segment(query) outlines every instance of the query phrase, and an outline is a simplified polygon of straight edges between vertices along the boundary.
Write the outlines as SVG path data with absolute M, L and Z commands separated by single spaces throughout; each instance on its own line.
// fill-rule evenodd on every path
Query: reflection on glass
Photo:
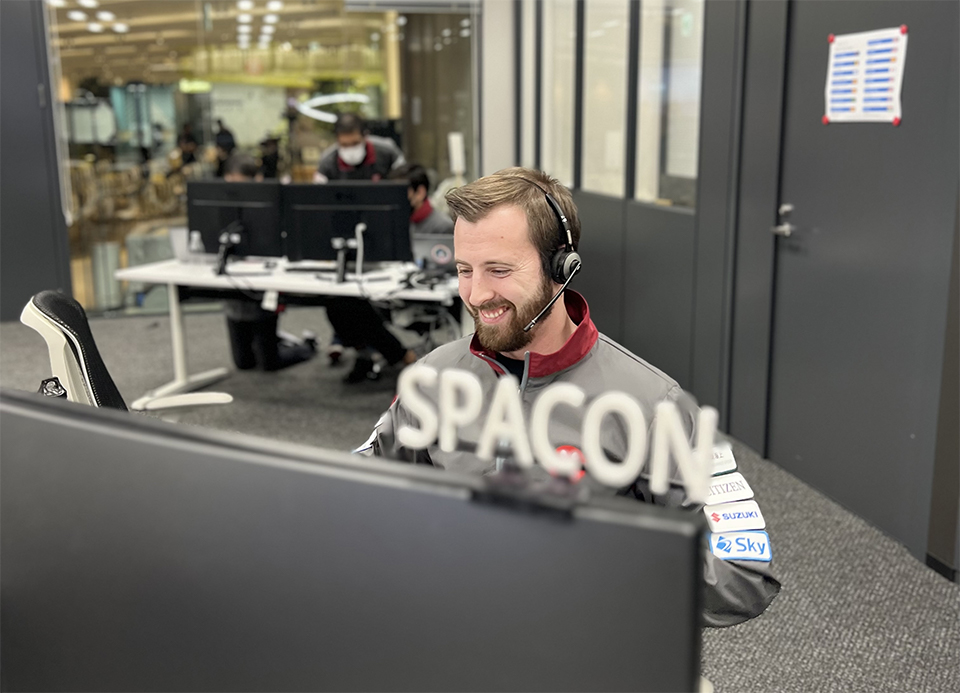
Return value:
M 573 187 L 573 175 L 575 56 L 575 0 L 554 0 L 543 3 L 542 26 L 542 71 L 541 168 L 567 186 Z
M 624 193 L 627 50 L 629 11 L 629 0 L 600 0 L 586 3 L 585 11 L 584 80 L 582 179 L 583 190 L 621 197 Z
M 703 32 L 703 0 L 643 0 L 641 26 L 635 198 L 640 201 L 691 208 L 695 206 L 698 158 L 700 98 Z
M 47 3 L 51 68 L 59 104 L 58 119 L 65 143 L 61 154 L 65 194 L 75 295 L 88 310 L 165 308 L 165 292 L 135 286 L 120 292 L 112 276 L 114 265 L 159 260 L 171 255 L 166 229 L 185 225 L 185 190 L 188 179 L 214 177 L 232 148 L 262 160 L 265 174 L 293 181 L 311 181 L 323 151 L 334 142 L 330 121 L 338 111 L 360 111 L 369 121 L 371 134 L 397 139 L 408 160 L 424 164 L 440 182 L 449 175 L 448 132 L 460 132 L 468 142 L 473 140 L 473 16 L 460 13 L 421 13 L 405 16 L 381 6 L 373 11 L 347 11 L 343 0 L 316 2 L 116 2 L 80 17 L 77 2 Z M 326 118 L 302 106 L 320 96 L 351 96 L 321 106 Z M 473 168 L 472 151 L 468 151 L 468 174 Z

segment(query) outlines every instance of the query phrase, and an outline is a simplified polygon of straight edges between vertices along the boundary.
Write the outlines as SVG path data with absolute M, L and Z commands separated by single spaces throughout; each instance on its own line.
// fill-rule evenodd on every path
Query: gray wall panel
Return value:
M 670 209 L 630 201 L 627 205 L 624 261 L 624 298 L 623 345 L 675 379 L 685 388 L 689 388 L 693 310 L 695 217 L 692 210 Z
M 43 19 L 44 5 L 39 2 L 0 2 L 0 181 L 0 316 L 1 321 L 15 320 L 30 297 L 41 290 L 52 289 L 70 293 L 70 279 L 66 229 L 61 207 Z
M 582 232 L 579 250 L 583 261 L 583 269 L 570 286 L 585 296 L 590 306 L 592 319 L 600 331 L 617 341 L 622 339 L 624 233 L 624 200 L 581 191 L 574 191 L 573 196 L 578 209 Z
M 953 570 L 955 579 L 957 570 L 960 566 L 960 556 L 956 551 L 960 518 L 960 205 L 958 205 L 954 234 L 954 245 L 950 279 L 950 288 L 943 361 L 943 369 L 938 422 L 927 553 L 945 567 Z
M 738 164 L 741 69 L 745 6 L 743 2 L 705 2 L 700 139 L 696 241 L 695 270 L 692 358 L 689 387 L 701 402 L 719 408 L 721 428 L 726 428 L 726 397 L 728 369 L 729 319 L 732 276 L 732 257 L 735 222 L 734 208 L 736 172 Z
M 770 229 L 777 221 L 781 136 L 781 113 L 783 98 L 787 19 L 787 3 L 782 0 L 750 4 L 748 12 L 743 107 L 743 125 L 736 252 L 736 279 L 733 297 L 732 338 L 728 432 L 764 455 L 766 451 L 767 409 L 774 271 L 775 238 Z

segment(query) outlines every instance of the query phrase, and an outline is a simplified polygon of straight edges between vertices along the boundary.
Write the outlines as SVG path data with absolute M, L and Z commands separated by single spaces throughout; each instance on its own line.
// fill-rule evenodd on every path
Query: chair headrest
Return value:
M 77 301 L 57 291 L 47 290 L 37 294 L 31 299 L 33 304 L 47 317 L 54 322 L 66 333 L 97 406 L 127 411 L 127 408 L 101 357 L 90 329 L 88 320 L 83 308 Z

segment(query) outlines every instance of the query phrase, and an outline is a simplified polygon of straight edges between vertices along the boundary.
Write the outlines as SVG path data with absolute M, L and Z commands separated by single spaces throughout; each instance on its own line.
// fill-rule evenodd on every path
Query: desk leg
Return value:
M 229 368 L 218 368 L 188 376 L 183 316 L 179 300 L 179 294 L 177 285 L 169 284 L 168 289 L 174 373 L 174 380 L 151 391 L 133 403 L 130 408 L 138 411 L 163 409 L 169 407 L 194 406 L 229 403 L 233 399 L 229 394 L 212 392 L 208 393 L 197 393 L 188 398 L 170 396 L 193 392 L 220 380 L 229 374 Z M 158 401 L 163 398 L 169 398 L 167 402 Z

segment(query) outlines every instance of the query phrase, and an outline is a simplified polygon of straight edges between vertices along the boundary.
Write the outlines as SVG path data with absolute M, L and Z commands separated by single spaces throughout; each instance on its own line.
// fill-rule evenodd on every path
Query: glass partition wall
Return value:
M 415 14 L 398 13 L 385 3 L 359 3 L 348 0 L 46 0 L 53 81 L 62 108 L 58 117 L 64 202 L 68 217 L 74 294 L 88 311 L 166 309 L 165 292 L 121 284 L 112 278 L 116 268 L 173 257 L 168 230 L 185 225 L 185 188 L 190 179 L 216 177 L 221 161 L 216 144 L 228 142 L 262 162 L 263 175 L 287 181 L 311 181 L 322 152 L 333 143 L 332 122 L 338 111 L 358 111 L 368 119 L 372 133 L 397 140 L 409 160 L 425 165 L 437 183 L 450 175 L 447 134 L 460 131 L 468 143 L 473 140 L 474 86 L 473 43 L 476 6 L 462 3 Z M 472 177 L 472 152 L 467 152 L 467 176 Z
M 519 161 L 527 166 L 534 162 L 538 137 L 540 148 L 539 166 L 572 188 L 575 167 L 579 167 L 581 187 L 585 191 L 668 207 L 695 208 L 698 163 L 704 0 L 584 0 L 582 26 L 578 27 L 576 0 L 519 0 L 521 110 Z M 580 161 L 573 161 L 576 110 L 575 89 L 578 70 L 584 79 L 580 109 L 582 153 Z M 628 124 L 630 60 L 637 64 L 636 121 Z M 638 23 L 637 55 L 630 56 L 629 35 L 632 7 Z M 531 95 L 539 77 L 540 120 L 535 121 Z M 634 189 L 625 191 L 626 168 L 634 165 Z M 635 127 L 635 151 L 627 152 L 627 127 Z M 536 75 L 533 48 L 540 41 L 540 75 Z M 578 28 L 582 33 L 583 61 L 577 65 Z

